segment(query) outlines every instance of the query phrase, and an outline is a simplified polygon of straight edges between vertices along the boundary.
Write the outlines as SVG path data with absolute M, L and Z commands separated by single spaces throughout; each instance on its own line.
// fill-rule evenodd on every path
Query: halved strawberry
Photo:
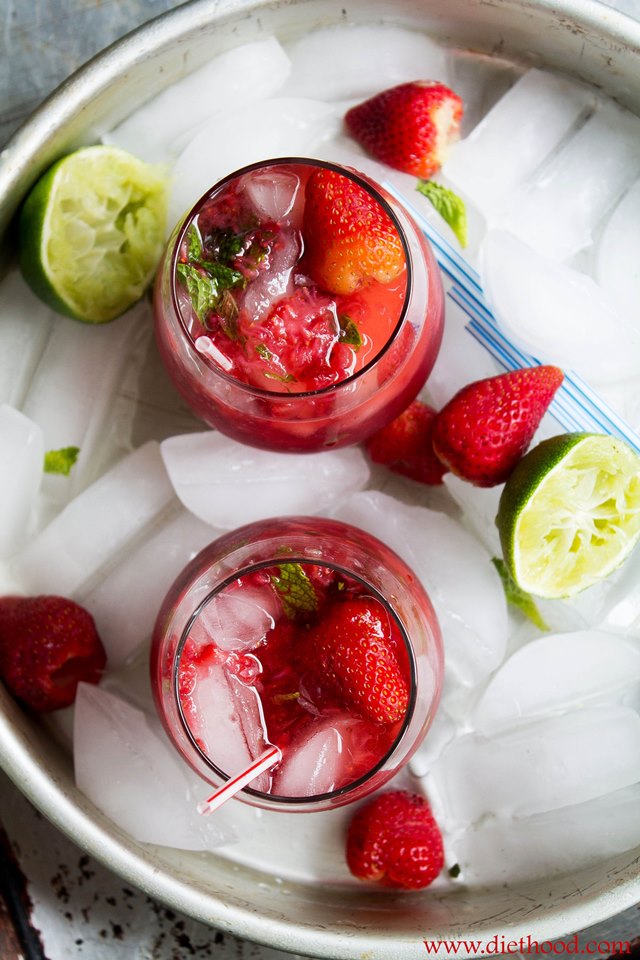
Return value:
M 375 158 L 399 170 L 423 178 L 430 178 L 440 169 L 450 146 L 458 138 L 463 109 L 462 100 L 449 88 L 441 82 L 422 80 L 402 84 L 386 90 L 350 109 L 345 116 L 345 122 L 352 136 Z
M 409 688 L 407 673 L 403 670 L 387 614 L 381 604 L 372 597 L 360 597 L 334 603 L 318 623 L 309 630 L 301 653 L 304 664 L 316 679 L 320 688 L 335 695 L 364 718 L 383 724 L 391 724 L 403 719 L 408 706 Z
M 372 279 L 385 284 L 397 278 L 406 268 L 405 256 L 398 232 L 388 214 L 371 194 L 348 177 L 333 170 L 321 168 L 313 171 L 306 185 L 303 230 L 305 249 L 304 261 L 310 277 L 326 290 L 334 294 L 349 294 Z
M 71 600 L 56 596 L 39 596 L 34 598 L 11 597 L 0 598 L 0 675 L 11 693 L 34 711 L 45 712 L 69 706 L 74 700 L 79 682 L 98 683 L 106 662 L 106 656 L 92 617 L 86 610 Z
M 367 440 L 365 445 L 369 456 L 373 462 L 383 465 L 395 472 L 424 484 L 434 485 L 441 484 L 446 468 L 434 453 L 432 439 L 436 411 L 426 404 L 416 400 L 405 409 L 402 414 Z

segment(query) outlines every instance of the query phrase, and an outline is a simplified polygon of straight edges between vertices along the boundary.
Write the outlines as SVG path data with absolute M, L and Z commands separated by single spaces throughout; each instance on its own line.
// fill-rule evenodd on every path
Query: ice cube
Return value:
M 189 695 L 189 701 L 185 714 L 192 733 L 197 739 L 202 749 L 222 773 L 232 777 L 241 772 L 269 746 L 265 733 L 262 709 L 258 693 L 255 688 L 242 682 L 221 663 L 215 662 L 196 671 L 194 685 Z M 251 783 L 252 788 L 264 791 L 268 786 L 270 776 L 268 772 L 262 774 Z
M 632 637 L 636 636 L 640 627 L 640 549 L 635 549 L 620 570 L 614 574 L 604 603 L 597 619 L 597 624 L 600 629 L 617 633 L 628 634 Z
M 267 634 L 275 625 L 282 612 L 281 605 L 272 587 L 267 584 L 263 586 L 243 585 L 241 589 L 228 589 L 218 594 L 203 607 L 191 630 L 191 637 L 196 631 L 199 642 L 212 641 L 218 648 L 228 652 L 248 651 L 264 641 Z
M 207 792 L 207 785 L 195 777 L 171 746 L 159 725 L 151 721 L 144 713 L 113 694 L 92 685 L 81 683 L 75 702 L 74 747 L 75 778 L 78 788 L 120 828 L 141 842 L 190 850 L 207 850 L 226 844 L 236 837 L 230 811 L 219 811 L 215 817 L 202 818 L 196 811 L 196 798 Z
M 269 158 L 285 156 L 313 157 L 324 140 L 334 135 L 339 130 L 339 118 L 333 105 L 312 100 L 275 98 L 228 109 L 202 127 L 178 158 L 173 171 L 172 181 L 173 187 L 169 204 L 169 223 L 171 227 L 219 179 L 251 163 Z
M 252 204 L 261 216 L 276 221 L 280 221 L 291 214 L 295 204 L 300 184 L 300 178 L 293 173 L 264 170 L 266 171 L 250 174 L 245 179 L 244 188 L 249 197 Z
M 17 551 L 26 541 L 29 524 L 35 504 L 43 473 L 44 455 L 44 444 L 41 428 L 17 410 L 3 403 L 0 407 L 0 500 L 3 509 L 0 515 L 0 559 L 5 559 Z
M 428 398 L 438 410 L 443 406 L 463 387 L 476 380 L 502 373 L 502 368 L 466 327 L 471 318 L 448 295 L 445 299 L 445 321 L 442 345 L 426 386 Z
M 615 209 L 602 234 L 597 251 L 596 274 L 597 280 L 610 296 L 620 311 L 626 313 L 636 328 L 640 325 L 638 306 L 640 302 L 640 264 L 638 260 L 637 252 L 640 248 L 640 180 L 638 180 L 624 196 Z
M 445 748 L 454 738 L 456 734 L 456 725 L 452 719 L 441 706 L 437 712 L 425 739 L 410 760 L 409 765 L 410 772 L 417 777 L 422 777 L 426 775 L 437 760 Z
M 602 706 L 583 709 L 530 723 L 490 738 L 470 734 L 455 741 L 446 749 L 432 769 L 429 780 L 431 788 L 437 792 L 439 806 L 448 820 L 460 824 L 477 822 L 484 814 L 526 816 L 587 801 L 640 781 L 640 718 L 634 710 L 618 706 Z
M 449 473 L 443 479 L 444 484 L 454 500 L 462 510 L 467 524 L 478 537 L 492 556 L 501 556 L 500 539 L 495 521 L 503 485 L 490 488 L 480 488 Z
M 506 603 L 500 579 L 487 552 L 458 522 L 443 513 L 418 506 L 410 506 L 382 493 L 371 491 L 353 495 L 335 514 L 342 519 L 366 530 L 379 538 L 403 557 L 419 577 L 433 604 L 443 633 L 447 669 L 465 684 L 475 684 L 501 664 L 506 649 L 507 625 Z
M 546 635 L 529 643 L 513 654 L 494 675 L 472 715 L 472 725 L 478 732 L 487 734 L 537 716 L 577 706 L 594 699 L 609 697 L 640 681 L 640 646 L 630 641 L 596 629 L 570 633 Z
M 590 801 L 520 820 L 498 818 L 465 830 L 448 842 L 449 852 L 461 866 L 464 883 L 476 885 L 501 885 L 542 878 L 566 872 L 574 874 L 585 867 L 634 848 L 640 844 L 640 785 L 636 784 Z
M 217 532 L 181 508 L 179 513 L 166 521 L 140 544 L 132 550 L 85 595 L 78 598 L 94 617 L 108 656 L 109 667 L 113 669 L 123 664 L 152 633 L 155 620 L 164 596 L 175 578 L 185 565 L 203 548 L 215 538 Z
M 640 332 L 636 332 L 625 316 L 618 313 L 606 292 L 589 277 L 542 255 L 506 231 L 490 231 L 485 238 L 480 259 L 484 292 L 500 326 L 515 344 L 538 359 L 575 370 L 587 379 L 595 382 L 610 381 L 629 376 L 640 371 Z
M 207 523 L 226 529 L 255 520 L 272 516 L 296 514 L 316 514 L 331 507 L 366 485 L 369 478 L 369 467 L 361 450 L 354 448 L 304 455 L 274 453 L 248 447 L 214 431 L 173 437 L 161 444 L 162 457 L 177 494 L 184 506 Z
M 54 315 L 42 302 L 33 295 L 17 270 L 11 270 L 0 284 L 0 295 L 3 313 L 0 328 L 0 400 L 18 408 L 22 406 L 30 382 L 54 322 Z
M 454 146 L 446 166 L 446 175 L 456 188 L 467 194 L 482 211 L 492 215 L 501 208 L 510 192 L 530 175 L 555 149 L 592 106 L 594 97 L 588 90 L 552 74 L 530 68 L 495 105 L 466 139 Z
M 591 243 L 596 227 L 640 172 L 640 119 L 610 102 L 602 105 L 549 164 L 544 167 L 530 184 L 526 184 L 513 195 L 505 222 L 506 227 L 538 251 L 553 260 L 565 260 Z
M 222 53 L 197 70 L 178 81 L 149 101 L 102 138 L 104 142 L 117 145 L 150 162 L 157 163 L 175 157 L 175 145 L 204 121 L 224 111 L 231 102 L 236 108 L 254 100 L 260 100 L 273 96 L 279 89 L 290 72 L 290 61 L 275 37 L 265 37 Z
M 449 55 L 449 69 L 450 77 L 449 86 L 463 99 L 464 111 L 461 127 L 461 135 L 466 138 L 483 118 L 508 91 L 519 78 L 520 73 L 513 63 L 495 56 L 483 57 L 480 68 L 477 52 L 452 50 Z
M 157 518 L 174 499 L 173 492 L 161 459 L 157 442 L 149 442 L 125 458 L 72 501 L 15 559 L 14 574 L 29 593 L 46 592 L 71 596 L 91 587 L 90 581 L 108 565 L 114 562 L 119 552 Z
M 242 307 L 254 321 L 259 320 L 282 298 L 293 293 L 293 272 L 302 252 L 300 235 L 297 230 L 283 229 L 280 234 L 279 241 L 271 257 L 269 270 L 261 273 L 249 286 L 242 299 Z
M 347 716 L 337 716 L 313 727 L 311 732 L 292 741 L 283 754 L 281 763 L 274 776 L 273 793 L 282 796 L 301 797 L 318 795 L 338 789 L 349 782 L 349 771 L 359 740 L 368 727 L 363 721 Z
M 100 325 L 85 324 L 62 317 L 57 317 L 24 401 L 24 413 L 42 427 L 46 451 L 76 445 L 81 451 L 69 477 L 47 476 L 43 492 L 57 504 L 65 503 L 95 477 L 93 459 L 108 433 L 107 423 L 112 411 L 115 394 L 130 358 L 135 352 L 135 344 L 150 327 L 150 308 L 146 302 L 110 324 Z
M 363 26 L 359 25 L 335 26 L 311 32 L 287 48 L 292 64 L 291 72 L 282 92 L 297 96 L 330 100 L 336 100 L 367 97 L 397 84 L 420 79 L 447 82 L 447 51 L 420 32 L 386 24 L 382 26 Z

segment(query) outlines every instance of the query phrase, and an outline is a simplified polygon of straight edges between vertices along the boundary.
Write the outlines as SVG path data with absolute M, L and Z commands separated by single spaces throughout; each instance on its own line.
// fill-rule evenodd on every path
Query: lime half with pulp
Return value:
M 141 297 L 150 283 L 162 251 L 167 209 L 167 179 L 160 170 L 119 149 L 108 146 L 93 146 L 76 151 L 59 160 L 40 178 L 27 197 L 21 211 L 19 226 L 20 265 L 24 278 L 38 296 L 59 313 L 90 323 L 104 323 L 120 315 Z
M 540 443 L 522 459 L 508 480 L 502 494 L 496 519 L 505 560 L 514 579 L 521 589 L 541 597 L 558 598 L 572 596 L 608 575 L 624 561 L 640 537 L 640 457 L 624 442 L 611 436 L 578 433 L 556 436 Z

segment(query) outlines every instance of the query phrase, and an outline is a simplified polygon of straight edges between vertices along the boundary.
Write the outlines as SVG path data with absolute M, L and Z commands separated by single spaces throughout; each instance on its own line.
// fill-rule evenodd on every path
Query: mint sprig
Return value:
M 71 470 L 78 458 L 80 448 L 75 445 L 55 450 L 46 451 L 44 458 L 44 472 L 50 474 L 56 474 L 68 476 Z
M 432 180 L 419 180 L 416 189 L 429 200 L 434 208 L 442 218 L 451 228 L 463 249 L 467 246 L 468 241 L 466 208 L 463 200 L 451 190 Z
M 290 619 L 295 619 L 313 614 L 318 610 L 318 600 L 313 585 L 299 563 L 283 563 L 278 568 L 278 574 L 271 575 L 271 582 L 279 595 L 285 615 Z
M 501 579 L 507 603 L 515 607 L 540 630 L 547 632 L 549 628 L 530 594 L 520 588 L 511 575 L 504 561 L 499 558 L 492 558 L 492 562 L 499 574 Z
M 355 322 L 348 314 L 343 314 L 339 316 L 340 333 L 339 338 L 340 342 L 353 346 L 356 351 L 362 346 L 363 340 L 359 330 Z
M 245 284 L 241 273 L 218 263 L 178 263 L 176 270 L 178 276 L 185 286 L 195 312 L 201 322 L 206 326 L 207 317 L 212 313 L 222 311 L 222 320 L 235 320 L 237 310 L 231 312 L 227 292 L 231 289 Z M 229 324 L 228 334 L 233 337 L 231 324 Z M 230 315 L 235 312 L 235 317 Z

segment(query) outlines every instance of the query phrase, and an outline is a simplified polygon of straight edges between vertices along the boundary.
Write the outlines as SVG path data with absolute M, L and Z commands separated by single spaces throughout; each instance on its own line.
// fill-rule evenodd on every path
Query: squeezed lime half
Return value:
M 94 146 L 75 151 L 55 163 L 38 181 L 27 196 L 21 211 L 19 225 L 19 247 L 20 265 L 24 278 L 37 295 L 57 312 L 88 323 L 104 323 L 120 315 L 141 297 L 149 285 L 162 252 L 166 218 L 168 183 L 161 169 L 143 162 L 120 149 L 108 146 Z
M 557 598 L 572 596 L 607 576 L 625 560 L 640 537 L 640 457 L 624 442 L 612 436 L 576 433 L 552 437 L 532 449 L 520 462 L 508 480 L 502 494 L 496 519 L 505 560 L 514 579 L 521 589 L 540 597 Z

